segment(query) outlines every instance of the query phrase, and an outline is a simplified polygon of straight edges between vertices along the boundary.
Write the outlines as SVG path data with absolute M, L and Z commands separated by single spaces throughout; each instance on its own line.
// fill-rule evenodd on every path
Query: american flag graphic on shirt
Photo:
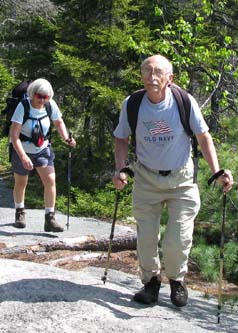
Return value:
M 154 136 L 158 135 L 165 134 L 172 132 L 172 130 L 166 123 L 166 121 L 162 120 L 160 121 L 158 121 L 144 122 L 144 124 L 148 130 L 151 135 Z

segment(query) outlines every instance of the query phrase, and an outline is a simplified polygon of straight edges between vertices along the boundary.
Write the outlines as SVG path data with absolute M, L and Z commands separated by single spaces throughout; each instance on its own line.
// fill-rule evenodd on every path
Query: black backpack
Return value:
M 170 87 L 173 94 L 177 103 L 181 122 L 187 135 L 190 137 L 193 149 L 194 171 L 194 182 L 197 182 L 198 154 L 198 144 L 195 136 L 190 127 L 189 120 L 190 119 L 191 103 L 188 94 L 185 90 L 174 84 L 171 84 Z M 136 140 L 136 129 L 139 109 L 142 99 L 146 91 L 147 90 L 143 89 L 135 92 L 130 96 L 127 102 L 127 115 L 132 134 L 131 135 L 131 142 L 133 151 L 135 152 Z
M 52 110 L 49 101 L 45 104 L 47 115 L 38 119 L 30 117 L 30 107 L 29 102 L 27 98 L 27 89 L 30 84 L 33 80 L 25 80 L 18 84 L 12 91 L 11 96 L 6 99 L 7 107 L 2 111 L 5 116 L 5 124 L 4 133 L 7 137 L 9 135 L 9 131 L 11 124 L 11 119 L 13 115 L 18 104 L 21 102 L 24 108 L 23 124 L 29 119 L 36 120 L 37 122 L 36 126 L 33 129 L 31 138 L 27 137 L 22 134 L 20 136 L 21 141 L 29 141 L 33 142 L 37 146 L 41 146 L 46 138 L 50 140 L 51 134 L 51 127 L 46 136 L 43 136 L 43 132 L 41 122 L 41 120 L 47 116 L 51 119 Z
M 4 135 L 8 136 L 9 135 L 9 131 L 11 124 L 11 119 L 16 108 L 19 103 L 22 99 L 26 98 L 27 89 L 30 84 L 33 80 L 26 80 L 20 83 L 12 90 L 11 95 L 11 96 L 6 99 L 6 106 L 2 113 L 5 117 Z

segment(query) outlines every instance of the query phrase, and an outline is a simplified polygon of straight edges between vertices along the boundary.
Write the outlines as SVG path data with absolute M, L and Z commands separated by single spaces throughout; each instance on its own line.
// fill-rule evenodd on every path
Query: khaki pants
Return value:
M 183 280 L 187 270 L 187 266 L 188 258 L 192 244 L 192 239 L 194 224 L 194 220 L 200 209 L 200 198 L 197 184 L 193 184 L 193 163 L 191 159 L 184 168 L 173 171 L 168 176 L 161 176 L 154 170 L 149 169 L 138 162 L 135 167 L 135 175 L 133 189 L 133 213 L 137 223 L 137 250 L 142 282 L 145 283 L 149 281 L 152 276 L 159 275 L 161 266 L 158 251 L 158 243 L 160 236 L 160 217 L 165 203 L 168 209 L 168 219 L 165 234 L 162 241 L 163 257 L 165 268 L 165 273 L 167 278 L 175 280 Z

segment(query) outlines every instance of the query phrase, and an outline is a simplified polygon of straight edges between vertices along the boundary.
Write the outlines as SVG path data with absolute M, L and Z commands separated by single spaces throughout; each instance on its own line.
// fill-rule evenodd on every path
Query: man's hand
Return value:
M 128 177 L 126 173 L 122 172 L 116 171 L 112 179 L 112 181 L 116 189 L 120 190 L 124 188 L 127 184 L 127 177 Z
M 224 170 L 224 173 L 220 176 L 217 178 L 217 183 L 221 185 L 223 187 L 223 191 L 226 192 L 230 191 L 233 185 L 233 177 L 230 170 Z
M 115 171 L 115 173 L 112 180 L 114 185 L 116 189 L 123 189 L 127 183 L 127 180 L 128 176 L 132 178 L 134 177 L 134 172 L 131 168 L 127 167 L 123 167 L 120 171 Z

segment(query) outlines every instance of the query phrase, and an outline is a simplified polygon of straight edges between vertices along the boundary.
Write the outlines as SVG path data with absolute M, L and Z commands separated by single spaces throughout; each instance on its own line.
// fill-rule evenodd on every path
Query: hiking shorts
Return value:
M 135 173 L 133 191 L 133 211 L 137 224 L 137 248 L 141 277 L 143 283 L 150 281 L 151 277 L 160 274 L 161 266 L 159 255 L 158 246 L 160 238 L 160 219 L 164 208 L 167 208 L 165 230 L 163 234 L 162 242 L 163 259 L 166 278 L 176 280 L 183 280 L 188 268 L 188 258 L 192 244 L 194 220 L 198 213 L 200 208 L 200 198 L 197 184 L 193 184 L 193 165 L 191 160 L 187 165 L 166 175 L 162 175 L 154 170 L 149 169 L 138 162 L 135 168 Z
M 40 152 L 35 154 L 26 153 L 27 155 L 31 160 L 35 169 L 35 167 L 50 166 L 54 166 L 54 163 L 55 155 L 51 146 L 52 145 L 49 145 Z M 12 148 L 11 151 L 11 157 L 12 171 L 17 174 L 24 175 L 29 175 L 31 171 L 32 170 L 27 170 L 24 168 L 20 159 L 14 148 Z

